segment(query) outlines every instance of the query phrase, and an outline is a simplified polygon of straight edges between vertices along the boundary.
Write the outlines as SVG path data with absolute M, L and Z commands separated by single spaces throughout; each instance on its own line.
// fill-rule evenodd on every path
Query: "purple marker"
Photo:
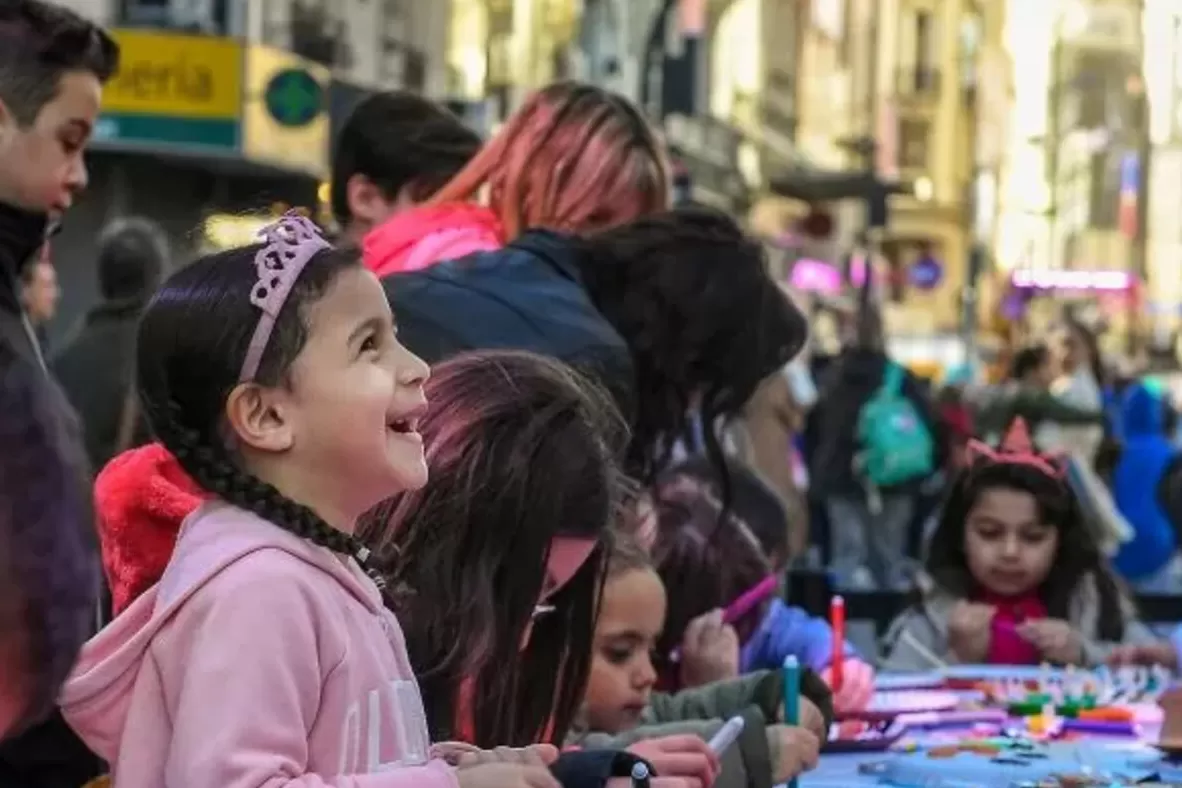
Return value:
M 1133 737 L 1138 736 L 1137 727 L 1132 723 L 1121 721 L 1093 720 L 1065 719 L 1062 724 L 1062 732 L 1068 732 Z

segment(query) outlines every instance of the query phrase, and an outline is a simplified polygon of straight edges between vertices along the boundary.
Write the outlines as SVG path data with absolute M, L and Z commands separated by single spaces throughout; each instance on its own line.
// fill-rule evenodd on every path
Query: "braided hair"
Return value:
M 581 277 L 595 305 L 627 342 L 635 366 L 638 406 L 628 458 L 628 471 L 649 485 L 670 462 L 676 442 L 692 431 L 691 408 L 696 408 L 705 426 L 738 416 L 759 385 L 769 375 L 783 368 L 802 348 L 808 333 L 804 316 L 769 275 L 764 248 L 723 213 L 703 208 L 685 208 L 646 217 L 588 239 L 580 264 Z M 723 454 L 713 428 L 704 430 L 705 451 L 722 478 L 729 498 Z
M 148 305 L 140 324 L 137 340 L 137 387 L 143 410 L 154 432 L 198 485 L 220 498 L 332 551 L 353 555 L 363 562 L 368 553 L 355 538 L 331 527 L 311 509 L 286 497 L 278 489 L 242 469 L 224 439 L 223 411 L 228 396 L 238 383 L 240 371 L 259 313 L 249 298 L 257 274 L 253 260 L 260 247 L 256 245 L 217 253 L 197 260 L 170 277 Z M 307 340 L 307 311 L 329 288 L 339 274 L 360 264 L 355 252 L 329 249 L 317 252 L 303 270 L 279 314 L 254 381 L 264 386 L 286 385 L 290 368 Z

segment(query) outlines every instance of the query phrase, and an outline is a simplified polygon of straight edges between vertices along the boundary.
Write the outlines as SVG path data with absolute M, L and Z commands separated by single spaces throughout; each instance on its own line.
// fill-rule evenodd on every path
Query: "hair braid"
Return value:
M 230 503 L 247 510 L 307 540 L 336 552 L 352 556 L 365 566 L 370 552 L 360 540 L 333 528 L 311 509 L 288 498 L 272 485 L 240 469 L 224 449 L 204 439 L 199 431 L 181 426 L 175 418 L 178 408 L 173 405 L 173 414 L 158 432 L 165 444 L 175 455 L 183 468 L 205 489 Z

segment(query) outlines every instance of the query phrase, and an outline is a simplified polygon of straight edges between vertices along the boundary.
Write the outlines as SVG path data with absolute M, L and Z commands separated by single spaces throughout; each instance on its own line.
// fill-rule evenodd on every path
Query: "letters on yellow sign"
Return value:
M 133 62 L 121 70 L 117 79 L 112 86 L 113 92 L 131 94 L 138 101 L 169 101 L 175 97 L 196 103 L 207 103 L 214 97 L 213 75 L 205 64 L 191 63 L 182 52 L 172 63 L 142 62 Z
M 241 115 L 243 58 L 241 44 L 232 39 L 148 32 L 137 30 L 119 30 L 114 33 L 121 47 L 121 69 L 104 94 L 104 112 L 127 113 L 180 117 L 235 119 Z

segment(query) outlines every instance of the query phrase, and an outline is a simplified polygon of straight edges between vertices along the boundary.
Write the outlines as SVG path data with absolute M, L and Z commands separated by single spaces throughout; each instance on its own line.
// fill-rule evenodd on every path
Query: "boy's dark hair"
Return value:
M 150 220 L 136 217 L 115 220 L 105 228 L 100 236 L 97 272 L 100 294 L 108 301 L 130 299 L 147 299 L 159 284 L 167 267 L 169 251 L 167 239 L 159 226 Z
M 429 100 L 410 93 L 393 91 L 374 94 L 358 104 L 341 129 L 332 163 L 331 201 L 334 218 L 343 227 L 353 218 L 348 203 L 347 184 L 354 175 L 363 175 L 378 187 L 387 200 L 394 200 L 404 188 L 410 187 L 410 196 L 417 201 L 426 200 L 462 169 L 481 147 L 481 138 L 447 109 Z
M 119 47 L 103 29 L 67 8 L 40 0 L 5 0 L 0 6 L 0 98 L 21 127 L 27 127 L 35 121 L 42 108 L 54 98 L 59 89 L 62 76 L 68 72 L 83 71 L 92 73 L 105 84 L 118 69 Z
M 1049 350 L 1045 345 L 1039 344 L 1023 348 L 1016 353 L 1011 363 L 1010 378 L 1019 382 L 1047 363 L 1049 355 Z

